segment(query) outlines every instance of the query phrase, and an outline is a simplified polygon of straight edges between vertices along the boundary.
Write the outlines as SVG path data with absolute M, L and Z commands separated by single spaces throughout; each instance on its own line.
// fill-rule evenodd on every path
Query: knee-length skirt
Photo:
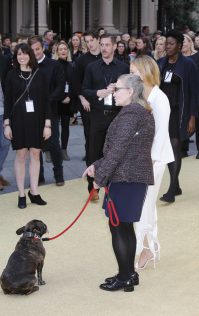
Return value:
M 112 183 L 109 186 L 109 195 L 113 202 L 120 221 L 123 222 L 137 222 L 140 220 L 142 209 L 147 191 L 148 185 L 143 183 L 138 183 L 130 182 L 132 183 L 122 182 Z M 104 198 L 103 206 L 102 206 L 105 211 L 106 216 L 109 217 L 109 212 L 107 203 L 107 199 L 106 194 Z

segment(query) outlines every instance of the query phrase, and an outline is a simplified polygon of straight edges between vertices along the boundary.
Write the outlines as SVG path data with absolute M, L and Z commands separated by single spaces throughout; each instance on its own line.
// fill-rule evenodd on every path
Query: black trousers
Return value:
M 70 115 L 62 114 L 60 115 L 59 115 L 61 123 L 61 149 L 67 149 L 68 142 L 69 138 L 69 131 L 70 119 Z
M 97 160 L 103 157 L 103 148 L 105 140 L 107 130 L 110 124 L 115 117 L 118 113 L 118 110 L 114 110 L 109 112 L 105 112 L 104 110 L 93 108 L 91 112 L 90 113 L 90 124 L 89 145 L 89 155 L 88 164 L 90 165 Z M 93 186 L 93 178 L 89 177 L 88 178 L 88 189 L 89 193 L 92 190 Z
M 53 165 L 54 167 L 53 169 L 56 182 L 60 182 L 64 181 L 63 173 L 63 169 L 62 162 L 63 162 L 61 149 L 59 141 L 59 119 L 58 115 L 53 114 L 51 118 L 52 135 L 51 136 L 46 142 L 44 147 L 44 151 L 50 151 L 51 156 Z M 39 177 L 40 179 L 45 176 L 44 175 L 43 160 L 42 155 L 41 153 L 40 160 L 40 173 Z
M 84 129 L 85 143 L 85 147 L 86 161 L 86 165 L 89 166 L 89 144 L 90 128 L 90 112 L 85 111 L 82 107 L 81 107 L 80 111 Z

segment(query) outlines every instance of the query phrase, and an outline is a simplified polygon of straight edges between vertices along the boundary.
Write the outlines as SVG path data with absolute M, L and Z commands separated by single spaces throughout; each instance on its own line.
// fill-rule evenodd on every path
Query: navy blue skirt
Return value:
M 147 191 L 148 185 L 143 183 L 135 183 L 120 182 L 116 183 L 111 183 L 109 187 L 109 195 L 113 202 L 120 221 L 123 222 L 137 222 L 140 220 L 142 209 Z M 109 217 L 109 213 L 107 203 L 107 199 L 105 194 L 103 205 L 102 206 L 105 211 L 106 216 Z M 115 219 L 114 217 L 113 215 L 113 219 Z

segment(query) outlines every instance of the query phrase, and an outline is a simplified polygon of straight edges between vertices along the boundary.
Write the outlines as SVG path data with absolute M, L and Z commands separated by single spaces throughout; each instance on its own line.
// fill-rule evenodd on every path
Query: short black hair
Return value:
M 39 42 L 43 48 L 43 41 L 42 37 L 37 35 L 34 35 L 28 38 L 28 45 L 31 46 L 36 43 Z
M 100 40 L 104 38 L 110 38 L 113 45 L 116 44 L 116 37 L 113 35 L 106 33 L 104 35 L 103 33 L 100 37 Z
M 166 33 L 166 38 L 171 37 L 175 39 L 176 39 L 177 43 L 181 44 L 182 45 L 183 45 L 184 37 L 182 33 L 180 31 L 176 30 L 171 30 Z
M 95 32 L 91 30 L 88 30 L 83 33 L 83 37 L 88 36 L 90 36 L 94 38 L 98 39 L 99 37 L 98 33 Z

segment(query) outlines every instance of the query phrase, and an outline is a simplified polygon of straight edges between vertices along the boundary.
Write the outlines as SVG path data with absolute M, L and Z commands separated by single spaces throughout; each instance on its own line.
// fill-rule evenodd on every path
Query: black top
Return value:
M 175 68 L 176 64 L 173 64 L 167 63 L 164 69 L 160 89 L 166 94 L 168 98 L 170 103 L 170 107 L 179 107 L 179 95 L 181 87 L 181 80 L 179 76 L 175 73 Z
M 65 84 L 64 91 L 64 97 L 58 103 L 58 114 L 60 115 L 64 114 L 66 115 L 70 115 L 72 114 L 71 103 L 72 105 L 72 72 L 73 70 L 72 63 L 62 59 L 59 59 L 58 62 L 62 65 L 64 73 Z M 71 100 L 68 104 L 61 103 L 63 102 L 61 101 L 67 97 L 69 97 Z
M 62 65 L 57 61 L 45 57 L 43 61 L 39 64 L 39 68 L 44 75 L 48 85 L 49 91 L 49 96 L 50 104 L 52 109 L 52 113 L 57 114 L 57 105 L 58 101 L 63 100 L 64 96 L 64 90 L 65 84 L 64 73 Z
M 10 119 L 11 127 L 13 136 L 12 143 L 13 149 L 32 148 L 42 148 L 43 142 L 43 132 L 45 121 L 45 119 L 51 119 L 51 112 L 49 102 L 48 87 L 46 79 L 42 72 L 38 70 L 30 84 L 28 91 L 24 95 L 16 104 L 16 102 L 22 94 L 31 78 L 31 72 L 22 72 L 18 69 L 15 68 L 9 72 L 6 79 L 5 90 L 5 100 L 4 119 Z M 29 99 L 33 101 L 33 105 L 34 110 L 28 111 L 26 102 Z
M 101 53 L 97 55 L 94 55 L 89 52 L 87 52 L 87 53 L 80 56 L 76 62 L 74 69 L 74 90 L 76 95 L 81 95 L 82 93 L 81 89 L 84 77 L 85 71 L 88 65 L 89 64 L 101 58 Z
M 97 96 L 97 91 L 101 89 L 106 89 L 109 84 L 111 83 L 115 83 L 120 75 L 129 73 L 129 66 L 125 63 L 118 60 L 114 58 L 110 64 L 106 64 L 103 60 L 102 57 L 101 59 L 88 65 L 85 74 L 82 89 L 83 94 L 90 102 L 93 107 L 97 107 L 99 108 L 106 109 L 107 107 L 104 104 L 104 100 L 99 100 Z M 112 108 L 114 107 L 114 99 Z M 110 106 L 108 106 L 108 110 L 109 108 L 110 110 Z

